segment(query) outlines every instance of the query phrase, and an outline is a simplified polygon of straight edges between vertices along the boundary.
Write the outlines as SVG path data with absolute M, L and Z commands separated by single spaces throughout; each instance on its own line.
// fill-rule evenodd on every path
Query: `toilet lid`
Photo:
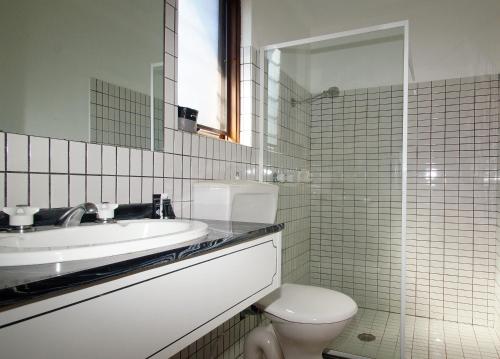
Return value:
M 258 304 L 265 312 L 289 322 L 308 324 L 322 324 L 333 323 L 343 321 L 353 317 L 356 313 L 358 308 L 356 303 L 348 296 L 339 292 L 319 287 L 293 284 L 283 284 L 281 287 L 262 299 Z

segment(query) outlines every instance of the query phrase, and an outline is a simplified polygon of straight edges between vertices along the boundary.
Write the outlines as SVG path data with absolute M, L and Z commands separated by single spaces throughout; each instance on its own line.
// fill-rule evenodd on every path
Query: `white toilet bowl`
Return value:
M 245 359 L 321 359 L 323 350 L 332 340 L 340 334 L 351 319 L 357 312 L 357 305 L 351 298 L 342 293 L 319 287 L 290 284 L 284 284 L 278 289 L 260 301 L 258 305 L 271 321 L 273 331 L 267 329 L 263 336 L 262 329 L 256 328 L 257 333 L 250 333 L 251 340 L 245 343 Z M 267 358 L 265 353 L 270 351 L 264 349 L 277 343 L 269 343 L 274 340 L 278 341 L 282 352 L 274 357 Z

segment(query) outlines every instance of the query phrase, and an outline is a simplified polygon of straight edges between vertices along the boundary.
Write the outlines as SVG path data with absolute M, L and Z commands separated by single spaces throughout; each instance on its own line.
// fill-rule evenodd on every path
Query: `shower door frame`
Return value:
M 306 38 L 285 42 L 268 45 L 261 47 L 259 53 L 259 62 L 260 66 L 259 77 L 260 82 L 259 87 L 260 100 L 258 113 L 259 123 L 259 181 L 262 182 L 264 173 L 264 102 L 265 94 L 265 55 L 266 51 L 308 44 L 321 41 L 344 38 L 383 30 L 396 29 L 402 29 L 404 34 L 403 45 L 403 117 L 402 140 L 401 166 L 402 194 L 401 229 L 401 272 L 400 295 L 400 358 L 405 358 L 405 325 L 406 303 L 406 239 L 407 217 L 407 165 L 408 95 L 409 71 L 411 67 L 409 52 L 409 20 L 402 20 L 402 21 L 387 23 L 379 25 Z M 355 355 L 351 358 L 357 358 Z

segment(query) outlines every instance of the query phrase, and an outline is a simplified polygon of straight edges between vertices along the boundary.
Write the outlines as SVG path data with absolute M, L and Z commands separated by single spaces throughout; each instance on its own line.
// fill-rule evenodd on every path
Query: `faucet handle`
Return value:
M 4 207 L 2 211 L 9 215 L 9 225 L 19 227 L 25 226 L 29 226 L 33 225 L 34 220 L 33 216 L 40 210 L 36 207 L 31 207 L 24 205 L 19 205 L 15 207 Z
M 97 211 L 97 218 L 103 221 L 108 221 L 113 219 L 114 217 L 114 213 L 115 209 L 119 206 L 115 203 L 98 203 L 97 205 L 96 203 Z

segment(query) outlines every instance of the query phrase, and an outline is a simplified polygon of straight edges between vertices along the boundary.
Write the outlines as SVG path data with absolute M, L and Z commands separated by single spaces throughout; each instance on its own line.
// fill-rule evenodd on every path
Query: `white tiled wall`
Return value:
M 385 311 L 399 312 L 400 308 L 401 218 L 401 165 L 400 154 L 402 147 L 402 86 L 351 90 L 342 92 L 335 98 L 322 97 L 312 103 L 311 152 L 312 189 L 311 238 L 311 280 L 315 284 L 341 291 L 353 297 L 360 307 Z
M 249 146 L 258 147 L 258 120 L 257 116 L 258 112 L 259 94 L 259 60 L 258 51 L 252 47 L 245 47 L 241 49 L 241 66 L 240 81 L 241 85 L 240 89 L 241 93 L 240 100 L 240 143 Z
M 164 147 L 163 134 L 163 99 L 155 97 L 153 108 L 151 110 L 150 96 L 142 93 L 97 79 L 91 77 L 90 82 L 90 142 L 109 145 L 117 145 L 147 149 L 151 149 L 151 124 L 150 111 L 154 110 L 154 129 L 155 149 L 160 149 Z
M 310 132 L 311 106 L 309 102 L 305 102 L 292 106 L 292 100 L 308 99 L 311 94 L 271 62 L 266 64 L 265 78 L 268 91 L 265 100 L 265 108 L 266 114 L 264 124 L 264 180 L 270 182 L 277 179 L 283 182 L 278 183 L 280 190 L 277 221 L 285 223 L 285 228 L 283 232 L 283 251 L 282 268 L 283 282 L 309 283 L 310 237 L 310 184 L 308 180 L 310 168 Z
M 175 71 L 166 71 L 165 86 L 165 139 L 166 151 L 174 153 L 174 174 L 182 172 L 184 176 L 194 176 L 187 171 L 186 158 L 193 157 L 192 151 L 198 150 L 199 155 L 218 156 L 218 161 L 234 157 L 239 158 L 240 154 L 251 153 L 249 166 L 237 166 L 233 169 L 222 169 L 214 160 L 212 164 L 214 173 L 219 169 L 217 179 L 233 178 L 237 170 L 243 178 L 258 178 L 257 168 L 258 138 L 259 128 L 256 114 L 259 102 L 259 63 L 256 49 L 249 47 L 241 48 L 241 117 L 240 136 L 242 145 L 228 144 L 222 141 L 209 139 L 195 135 L 193 137 L 199 138 L 198 144 L 191 147 L 185 147 L 180 142 L 187 134 L 177 131 L 176 114 L 176 85 L 177 79 Z M 304 183 L 287 184 L 280 185 L 280 194 L 277 222 L 285 222 L 286 227 L 283 233 L 283 280 L 308 282 L 309 240 L 309 185 Z M 260 317 L 251 316 L 244 319 L 237 316 L 177 354 L 174 358 L 236 358 L 242 355 L 245 335 L 264 320 Z M 304 167 L 309 159 L 309 145 L 306 111 L 296 123 L 302 126 L 280 143 L 281 154 L 274 158 L 280 161 L 277 166 L 281 169 L 295 169 Z M 176 28 L 174 20 L 176 16 L 175 1 L 166 1 L 165 64 L 173 63 L 176 68 L 177 59 Z M 189 197 L 182 196 L 182 207 L 190 206 Z M 280 125 L 284 130 L 289 124 L 281 121 Z M 168 139 L 173 136 L 173 142 Z M 198 171 L 204 171 L 201 166 Z M 251 148 L 243 145 L 251 145 Z
M 496 333 L 500 339 L 500 206 L 497 206 L 496 215 L 496 240 L 495 244 L 496 248 L 496 260 L 495 289 L 495 308 L 496 312 L 495 325 Z M 498 88 L 491 91 L 494 95 L 496 91 L 497 100 L 496 107 L 496 118 L 500 125 L 500 82 Z M 497 165 L 496 177 L 497 181 L 496 186 L 497 186 L 496 197 L 497 203 L 499 203 L 500 197 L 500 184 L 497 182 L 500 177 L 500 169 Z M 500 158 L 500 145 L 497 151 L 497 162 Z M 493 108 L 492 115 L 494 116 L 495 112 Z M 498 78 L 500 81 L 500 74 Z
M 198 180 L 224 179 L 233 178 L 238 171 L 244 179 L 255 179 L 257 170 L 257 151 L 253 148 L 176 131 L 180 136 L 175 140 L 172 133 L 168 133 L 167 141 L 180 141 L 178 148 L 169 150 L 163 153 L 143 150 L 7 133 L 0 132 L 0 178 L 1 190 L 0 205 L 14 206 L 18 204 L 27 204 L 44 208 L 72 206 L 85 201 L 99 202 L 138 203 L 151 203 L 153 193 L 165 192 L 172 196 L 175 208 L 179 216 L 190 217 L 191 183 Z
M 415 84 L 412 88 L 409 105 L 408 184 L 408 310 L 412 314 L 429 318 L 492 326 L 494 322 L 495 297 L 496 223 L 496 196 L 498 132 L 498 75 Z
M 409 103 L 408 166 L 408 241 L 407 302 L 408 314 L 427 318 L 490 326 L 495 323 L 496 229 L 497 219 L 498 75 L 411 84 Z M 400 166 L 402 95 L 400 87 L 375 88 L 346 91 L 337 98 L 318 100 L 312 106 L 311 165 L 313 178 L 311 232 L 311 273 L 313 282 L 341 290 L 353 296 L 361 307 L 395 312 L 399 312 L 400 218 Z

